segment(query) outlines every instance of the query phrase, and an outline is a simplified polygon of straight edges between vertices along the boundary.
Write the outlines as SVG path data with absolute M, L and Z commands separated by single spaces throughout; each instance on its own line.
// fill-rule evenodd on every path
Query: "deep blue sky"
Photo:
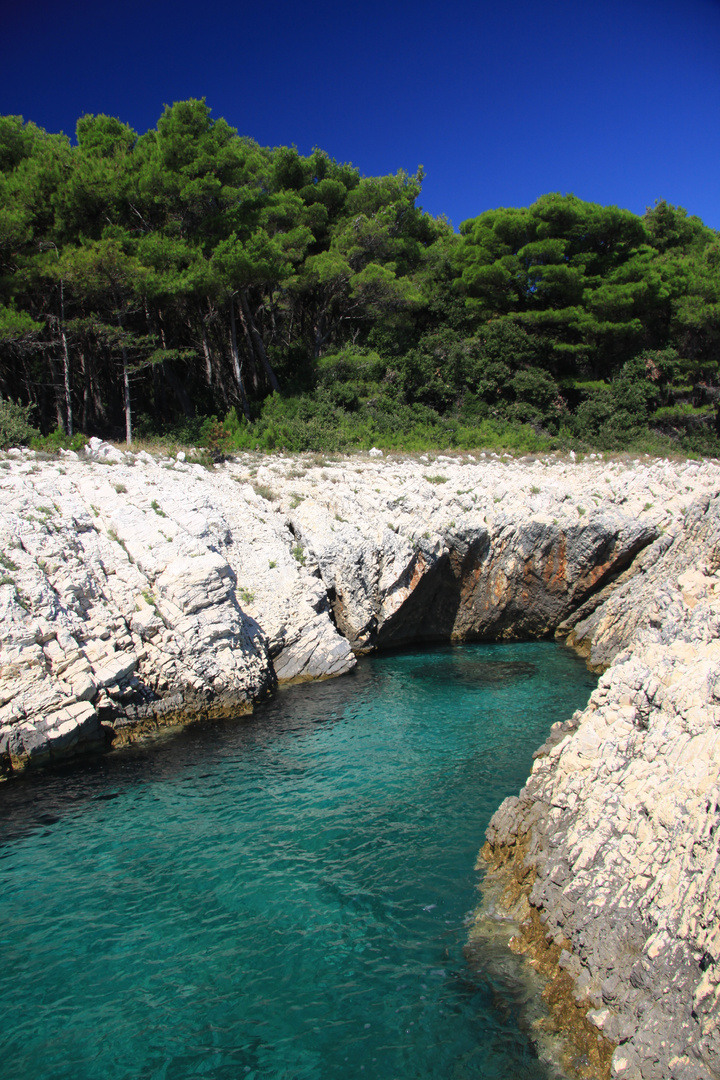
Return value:
M 268 3 L 129 0 L 116 4 L 47 0 L 3 1 L 0 48 L 0 113 L 18 113 L 48 129 L 73 134 L 77 117 L 86 112 L 115 114 L 141 132 L 155 125 L 165 103 L 204 95 L 213 112 L 265 146 L 295 143 L 303 154 L 318 146 L 369 175 L 426 167 L 421 203 L 430 213 L 446 213 L 454 225 L 493 206 L 527 204 L 547 191 L 571 192 L 584 199 L 623 206 L 640 214 L 659 197 L 680 205 L 720 230 L 720 0 L 580 0 L 441 2 L 434 0 L 370 0 L 349 5 L 313 0 Z

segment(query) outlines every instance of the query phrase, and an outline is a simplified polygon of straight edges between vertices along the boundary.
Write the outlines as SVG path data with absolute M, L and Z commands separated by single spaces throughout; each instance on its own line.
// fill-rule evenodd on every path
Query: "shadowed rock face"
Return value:
M 657 527 L 651 521 L 633 521 L 620 514 L 607 512 L 592 514 L 583 525 L 564 526 L 545 522 L 501 519 L 490 526 L 469 526 L 449 532 L 437 546 L 404 544 L 392 533 L 383 534 L 374 543 L 368 538 L 357 548 L 355 535 L 328 543 L 306 515 L 298 531 L 314 553 L 331 601 L 337 626 L 358 652 L 417 641 L 539 637 L 551 633 L 592 593 L 629 564 L 637 553 L 658 537 Z
M 637 553 L 654 540 L 658 532 L 652 523 L 633 522 L 618 516 L 591 517 L 586 526 L 567 529 L 532 521 L 514 526 L 503 524 L 498 531 L 483 529 L 447 537 L 449 548 L 408 596 L 402 607 L 377 628 L 376 647 L 433 639 L 474 640 L 544 636 L 552 632 L 584 599 L 629 564 Z

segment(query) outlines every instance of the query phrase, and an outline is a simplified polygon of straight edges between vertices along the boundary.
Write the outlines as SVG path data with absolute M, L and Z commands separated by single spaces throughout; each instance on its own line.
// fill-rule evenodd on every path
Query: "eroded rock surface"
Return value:
M 715 492 L 720 472 L 713 464 L 607 463 L 593 456 L 581 464 L 554 459 L 519 461 L 495 455 L 394 460 L 368 456 L 339 460 L 246 455 L 208 469 L 184 460 L 129 453 L 93 439 L 86 453 L 45 460 L 31 452 L 11 451 L 0 460 L 0 582 L 0 758 L 8 769 L 58 756 L 190 715 L 247 709 L 280 681 L 327 677 L 351 670 L 357 653 L 410 641 L 549 634 L 614 581 L 686 511 L 697 491 Z
M 489 877 L 508 883 L 507 902 L 528 937 L 527 948 L 532 955 L 531 931 L 539 915 L 547 940 L 564 949 L 564 966 L 572 970 L 576 1000 L 588 1007 L 587 1018 L 615 1046 L 609 1074 L 631 1080 L 710 1080 L 720 1073 L 720 498 L 699 498 L 679 523 L 644 552 L 630 570 L 599 597 L 600 604 L 575 623 L 571 634 L 595 664 L 610 663 L 585 710 L 557 730 L 537 754 L 531 777 L 519 797 L 506 800 L 491 822 L 485 854 L 494 867 Z

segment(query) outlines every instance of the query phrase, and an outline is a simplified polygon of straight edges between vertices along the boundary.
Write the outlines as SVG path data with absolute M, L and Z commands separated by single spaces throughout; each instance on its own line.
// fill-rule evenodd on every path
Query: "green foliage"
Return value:
M 0 342 L 11 343 L 26 340 L 32 335 L 37 336 L 43 325 L 34 321 L 27 312 L 17 311 L 13 308 L 0 306 Z
M 293 556 L 300 565 L 303 566 L 306 564 L 306 558 L 302 544 L 297 544 L 292 548 L 292 552 Z
M 197 441 L 212 453 L 219 454 L 228 448 L 229 444 L 229 432 L 223 424 L 214 415 L 205 419 L 200 426 Z M 233 411 L 236 422 L 237 420 L 237 414 Z
M 88 114 L 77 120 L 77 146 L 16 116 L 0 117 L 0 388 L 0 446 L 44 437 L 43 450 L 75 445 L 54 428 L 150 439 L 166 447 L 197 446 L 204 463 L 235 450 L 310 450 L 478 448 L 533 450 L 572 444 L 622 448 L 643 444 L 702 453 L 719 451 L 715 407 L 720 387 L 720 237 L 682 209 L 660 202 L 643 216 L 551 192 L 527 207 L 491 209 L 462 224 L 460 235 L 418 207 L 423 171 L 368 178 L 319 149 L 305 157 L 294 147 L 263 148 L 212 114 L 204 98 L 167 105 L 154 128 L 140 136 L 117 118 Z M 6 399 L 24 402 L 12 417 Z
M 488 448 L 525 452 L 539 452 L 554 446 L 552 437 L 535 431 L 530 425 L 503 418 L 490 418 L 467 424 L 458 416 L 443 416 L 426 407 L 402 405 L 392 401 L 373 401 L 352 414 L 309 396 L 293 399 L 267 399 L 266 406 L 255 421 L 238 420 L 236 413 L 231 412 L 225 420 L 228 433 L 227 451 L 257 450 L 268 452 L 278 449 L 290 452 L 350 452 L 354 450 L 368 450 L 374 446 L 386 450 L 422 452 L 439 448 L 465 450 Z
M 88 438 L 83 432 L 77 432 L 70 438 L 60 427 L 45 436 L 37 434 L 32 438 L 31 443 L 32 448 L 46 453 L 56 453 L 61 449 L 70 450 L 78 452 L 87 444 Z
M 18 570 L 17 564 L 5 554 L 2 552 L 0 552 L 0 565 L 6 570 L 14 572 Z
M 29 420 L 33 410 L 33 405 L 24 406 L 9 400 L 0 400 L 0 449 L 6 449 L 12 447 L 26 446 L 40 434 Z

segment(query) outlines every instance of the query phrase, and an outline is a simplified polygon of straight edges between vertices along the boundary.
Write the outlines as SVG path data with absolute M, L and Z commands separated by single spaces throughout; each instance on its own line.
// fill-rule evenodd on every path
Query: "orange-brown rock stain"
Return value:
M 576 591 L 583 591 L 594 586 L 613 566 L 613 560 L 609 560 L 601 564 L 594 566 L 578 579 L 576 586 Z
M 425 574 L 427 567 L 423 554 L 419 552 L 414 564 L 410 581 L 407 587 L 408 591 L 408 595 L 413 592 L 416 587 Z
M 491 585 L 491 593 L 497 607 L 503 607 L 510 598 L 510 592 L 508 588 L 508 579 L 502 570 L 498 570 L 494 576 Z
M 542 573 L 543 580 L 549 590 L 561 590 L 567 588 L 567 544 L 566 537 L 561 534 L 558 544 L 549 552 L 543 566 Z
M 460 607 L 466 610 L 472 610 L 476 603 L 476 596 L 483 569 L 482 565 L 478 564 L 465 574 L 455 571 L 456 577 L 460 578 L 461 585 L 460 592 Z

